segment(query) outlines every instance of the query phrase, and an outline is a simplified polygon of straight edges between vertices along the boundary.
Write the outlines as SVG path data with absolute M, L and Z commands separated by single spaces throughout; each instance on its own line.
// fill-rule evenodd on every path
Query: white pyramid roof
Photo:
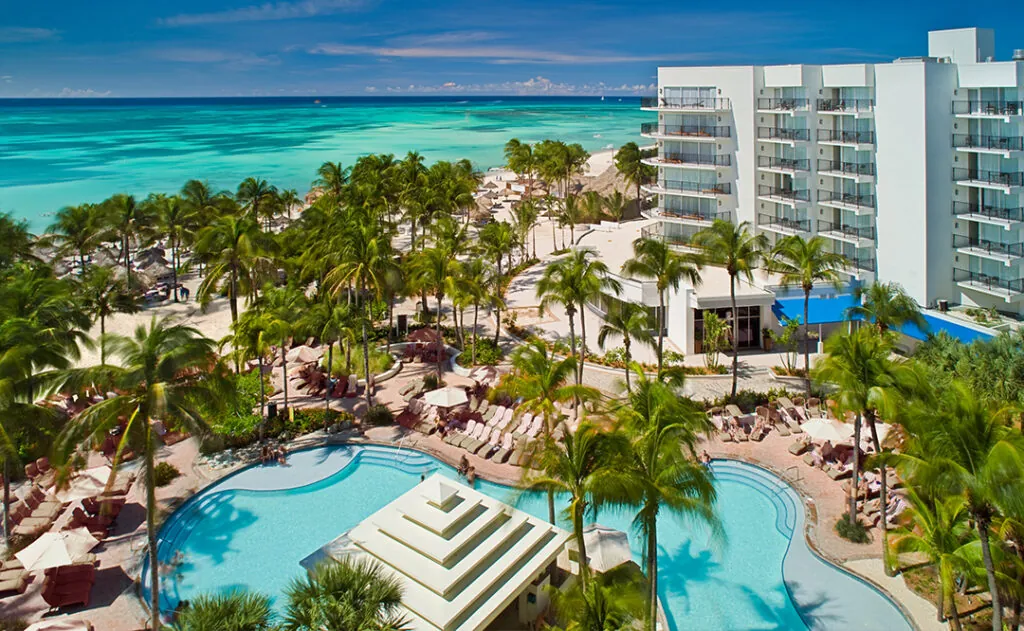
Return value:
M 321 548 L 304 562 L 304 567 L 326 557 L 338 559 L 346 556 L 369 557 L 382 565 L 401 582 L 403 593 L 402 601 L 415 631 L 474 631 L 484 629 L 533 581 L 556 559 L 570 537 L 569 533 L 439 474 L 430 477 L 334 541 Z

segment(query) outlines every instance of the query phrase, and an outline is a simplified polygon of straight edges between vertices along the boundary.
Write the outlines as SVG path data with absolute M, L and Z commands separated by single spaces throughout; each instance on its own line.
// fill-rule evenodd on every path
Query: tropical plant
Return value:
M 15 220 L 10 213 L 0 212 L 0 271 L 7 269 L 19 262 L 39 262 L 40 259 L 35 250 L 36 238 L 29 230 L 27 220 Z
M 547 627 L 552 631 L 630 631 L 637 629 L 637 622 L 644 618 L 646 607 L 646 591 L 642 580 L 629 565 L 623 565 L 595 577 L 584 586 L 577 582 L 564 590 L 551 590 L 553 614 L 562 627 Z
M 264 366 L 272 351 L 269 325 L 271 320 L 263 314 L 263 305 L 258 303 L 243 313 L 237 322 L 232 325 L 232 334 L 230 338 L 230 342 L 236 350 L 236 356 L 240 363 L 253 359 L 257 359 L 257 369 L 260 376 L 259 385 L 260 420 L 265 419 L 265 408 L 266 398 L 264 380 Z
M 616 168 L 628 184 L 636 188 L 637 208 L 641 209 L 642 196 L 641 187 L 655 177 L 657 173 L 657 169 L 642 162 L 644 155 L 636 142 L 630 142 L 623 145 L 615 154 L 614 161 Z
M 809 336 L 809 313 L 810 295 L 817 283 L 828 283 L 839 289 L 841 285 L 839 272 L 846 264 L 845 256 L 832 251 L 828 240 L 818 235 L 807 240 L 797 234 L 780 240 L 770 252 L 767 267 L 769 271 L 780 275 L 779 282 L 782 287 L 799 286 L 804 293 L 803 327 L 804 331 L 803 347 L 806 375 L 806 395 L 811 396 L 811 388 Z
M 257 221 L 264 217 L 268 217 L 273 208 L 273 204 L 277 194 L 277 189 L 262 178 L 249 177 L 241 182 L 235 196 L 237 200 L 248 212 L 250 217 Z
M 57 245 L 57 255 L 62 256 L 77 256 L 79 260 L 79 273 L 82 277 L 86 272 L 86 258 L 98 249 L 106 238 L 106 223 L 102 205 L 82 204 L 75 206 L 67 206 L 58 211 L 54 222 L 47 230 L 54 238 Z
M 526 191 L 526 197 L 529 198 L 532 194 L 534 174 L 537 169 L 539 160 L 531 145 L 514 138 L 505 143 L 504 154 L 506 161 L 506 166 L 515 173 L 522 175 L 526 175 L 528 181 Z
M 272 622 L 273 616 L 270 597 L 258 593 L 241 590 L 234 590 L 226 594 L 202 594 L 190 600 L 188 605 L 178 610 L 171 628 L 174 631 L 273 631 L 275 627 Z
M 609 215 L 617 222 L 621 222 L 625 214 L 626 208 L 626 201 L 623 195 L 620 191 L 616 190 L 604 198 L 604 206 Z
M 702 346 L 706 368 L 717 373 L 720 368 L 719 355 L 726 346 L 732 336 L 731 325 L 712 311 L 703 311 L 703 331 Z M 731 395 L 734 399 L 736 395 L 734 391 Z
M 874 282 L 866 289 L 860 285 L 854 287 L 854 296 L 856 304 L 848 308 L 846 315 L 848 319 L 859 318 L 874 324 L 882 333 L 909 323 L 924 331 L 927 325 L 918 305 L 899 284 L 891 282 Z
M 117 236 L 121 245 L 120 257 L 123 262 L 127 284 L 130 288 L 132 284 L 131 267 L 131 248 L 135 245 L 141 245 L 151 234 L 151 229 L 154 223 L 154 211 L 151 205 L 137 202 L 134 196 L 123 194 L 118 194 L 106 200 L 103 204 L 110 219 L 113 231 Z
M 333 353 L 335 344 L 343 340 L 348 350 L 355 339 L 356 315 L 349 306 L 338 302 L 334 296 L 325 293 L 321 299 L 312 303 L 305 311 L 299 319 L 297 328 L 308 332 L 319 340 L 321 344 L 327 344 L 326 367 L 334 368 Z M 325 409 L 330 409 L 330 399 L 331 387 L 329 383 L 325 388 L 324 399 Z
M 257 220 L 250 217 L 239 217 L 228 215 L 219 218 L 199 233 L 196 244 L 196 250 L 205 257 L 209 265 L 206 276 L 199 288 L 197 296 L 201 302 L 208 303 L 217 292 L 227 293 L 233 323 L 237 322 L 239 313 L 238 300 L 240 296 L 252 296 L 256 290 L 269 275 L 271 264 L 270 254 L 276 246 L 270 236 L 260 230 Z
M 608 337 L 615 335 L 621 336 L 624 350 L 624 361 L 625 383 L 627 392 L 631 391 L 630 374 L 632 367 L 631 345 L 633 341 L 648 345 L 653 345 L 653 337 L 650 331 L 650 318 L 646 307 L 635 303 L 617 302 L 607 313 L 598 334 L 598 345 L 603 350 Z
M 273 340 L 278 344 L 282 369 L 283 395 L 283 408 L 287 411 L 289 402 L 287 364 L 287 358 L 288 342 L 300 325 L 295 315 L 302 312 L 306 306 L 305 296 L 299 288 L 292 286 L 284 287 L 269 287 L 264 290 L 263 301 L 260 307 L 260 312 L 265 319 L 264 328 L 267 337 Z
M 762 261 L 768 246 L 767 238 L 763 234 L 753 235 L 749 222 L 742 222 L 738 226 L 729 221 L 716 219 L 711 226 L 700 231 L 695 235 L 693 241 L 696 246 L 701 248 L 706 262 L 725 267 L 730 277 L 730 303 L 734 321 L 737 321 L 736 284 L 741 275 L 748 283 L 753 282 L 753 271 Z M 732 334 L 732 397 L 737 393 L 738 369 L 739 335 Z
M 797 366 L 797 350 L 799 342 L 800 330 L 800 321 L 797 317 L 783 321 L 782 333 L 778 333 L 774 335 L 776 342 L 782 350 L 782 358 L 783 366 L 786 370 L 788 374 L 793 374 Z
M 172 292 L 175 303 L 179 300 L 178 276 L 181 265 L 181 248 L 193 238 L 199 222 L 198 215 L 194 209 L 180 198 L 175 196 L 168 197 L 161 195 L 153 197 L 150 201 L 155 207 L 156 215 L 161 231 L 168 236 L 168 241 L 171 251 L 171 262 L 173 288 Z
M 137 313 L 141 308 L 138 299 L 134 293 L 129 290 L 125 280 L 117 278 L 112 268 L 103 266 L 93 266 L 81 281 L 81 297 L 84 306 L 92 321 L 100 323 L 100 336 L 98 340 L 101 366 L 106 363 L 106 319 L 117 313 Z
M 401 613 L 402 588 L 398 580 L 386 574 L 380 564 L 366 559 L 354 560 L 350 557 L 341 561 L 321 563 L 312 571 L 292 581 L 286 592 L 288 601 L 283 618 L 282 628 L 286 631 L 322 631 L 326 629 L 352 631 L 400 631 L 409 627 L 409 622 Z
M 622 265 L 622 270 L 627 276 L 651 279 L 655 282 L 659 295 L 658 326 L 658 377 L 662 376 L 664 359 L 664 337 L 666 326 L 666 292 L 670 289 L 677 290 L 684 279 L 694 286 L 700 285 L 700 259 L 693 255 L 677 253 L 660 239 L 640 238 L 633 242 L 634 255 Z

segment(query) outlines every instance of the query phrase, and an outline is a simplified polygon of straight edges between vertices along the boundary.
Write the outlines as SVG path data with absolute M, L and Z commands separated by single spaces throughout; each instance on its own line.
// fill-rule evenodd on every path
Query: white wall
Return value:
M 821 66 L 822 86 L 827 87 L 869 87 L 873 85 L 874 79 L 874 70 L 872 65 L 866 64 L 844 64 L 842 65 L 829 65 Z
M 1022 84 L 1021 78 L 1024 73 L 1024 63 L 1009 61 L 1004 62 L 958 65 L 959 86 L 963 88 L 1004 87 L 1016 87 Z
M 955 63 L 976 63 L 994 56 L 994 33 L 993 29 L 964 28 L 935 31 L 929 31 L 928 36 L 928 55 L 932 57 L 948 57 Z

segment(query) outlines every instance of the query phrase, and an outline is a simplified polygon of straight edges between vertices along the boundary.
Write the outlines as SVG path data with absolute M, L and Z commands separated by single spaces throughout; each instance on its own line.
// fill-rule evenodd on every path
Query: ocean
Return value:
M 33 231 L 45 230 L 56 210 L 66 205 L 100 201 L 120 191 L 142 196 L 151 192 L 174 193 L 190 178 L 206 180 L 216 189 L 234 190 L 244 177 L 261 177 L 280 187 L 307 191 L 319 165 L 330 159 L 350 166 L 359 155 L 388 152 L 401 159 L 408 151 L 419 151 L 428 162 L 469 158 L 481 171 L 503 164 L 502 148 L 514 136 L 525 142 L 553 139 L 582 144 L 590 152 L 640 139 L 640 124 L 653 117 L 639 110 L 639 98 L 499 97 L 291 97 L 277 98 L 0 100 L 0 210 L 28 220 Z

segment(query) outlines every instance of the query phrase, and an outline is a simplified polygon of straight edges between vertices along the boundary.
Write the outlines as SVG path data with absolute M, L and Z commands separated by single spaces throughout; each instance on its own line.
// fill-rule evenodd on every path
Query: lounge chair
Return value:
M 726 410 L 729 415 L 737 419 L 737 420 L 743 416 L 743 412 L 741 410 L 737 405 L 733 404 L 726 405 Z
M 54 609 L 75 605 L 89 606 L 93 582 L 83 581 L 74 582 L 62 580 L 58 577 L 48 577 L 44 582 L 42 593 L 43 600 Z
M 481 448 L 480 453 L 484 458 L 489 458 L 495 454 L 501 447 L 503 431 L 499 428 L 495 428 L 491 432 L 484 446 Z
M 5 578 L 0 578 L 0 597 L 24 593 L 28 583 L 29 577 L 29 573 L 23 570 L 14 570 L 15 574 L 8 574 L 4 573 Z
M 539 414 L 537 417 L 527 414 L 522 419 L 516 428 L 512 433 L 513 439 L 517 440 L 525 435 L 532 425 L 534 419 L 539 418 Z
M 477 413 L 482 414 L 486 413 L 491 406 L 489 401 L 485 398 L 482 398 L 480 402 L 477 410 L 475 410 Z
M 795 456 L 799 456 L 803 454 L 809 450 L 811 446 L 810 443 L 798 440 L 793 443 L 789 446 L 788 451 Z
M 824 469 L 827 475 L 833 480 L 840 480 L 852 476 L 852 468 L 846 468 L 839 466 L 826 465 Z
M 512 434 L 507 432 L 503 434 L 501 447 L 498 450 L 491 458 L 492 461 L 500 463 L 505 463 L 508 459 L 514 449 L 514 444 Z
M 531 442 L 524 437 L 519 440 L 515 448 L 509 458 L 507 463 L 517 466 L 524 466 L 527 455 L 527 451 Z
M 813 452 L 808 452 L 804 454 L 802 459 L 804 463 L 811 467 L 815 467 L 816 465 Z
M 450 433 L 445 437 L 444 442 L 452 445 L 458 447 L 462 446 L 462 443 L 468 439 L 473 432 L 475 432 L 478 424 L 475 420 L 470 420 L 464 430 L 460 430 Z
M 743 425 L 740 425 L 736 431 L 736 434 L 735 438 L 736 442 L 748 442 L 750 439 Z

